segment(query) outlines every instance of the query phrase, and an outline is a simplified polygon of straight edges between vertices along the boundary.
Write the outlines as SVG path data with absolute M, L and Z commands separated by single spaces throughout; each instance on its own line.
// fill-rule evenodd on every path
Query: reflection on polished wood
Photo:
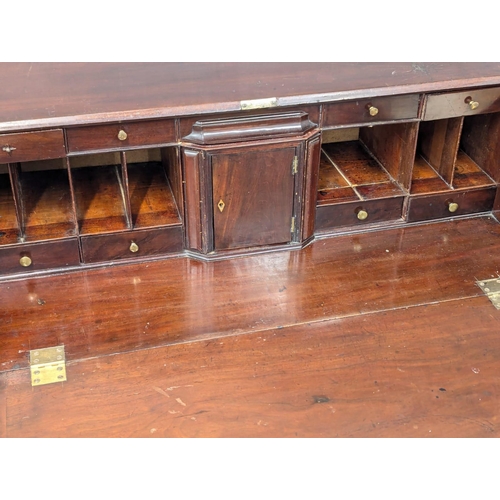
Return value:
M 6 434 L 12 437 L 46 437 L 65 436 L 88 437 L 333 437 L 499 437 L 498 407 L 500 385 L 497 374 L 500 351 L 497 340 L 500 318 L 486 297 L 478 297 L 308 324 L 192 343 L 135 352 L 78 362 L 68 365 L 68 383 L 31 389 L 27 369 L 4 374 L 7 409 Z
M 347 436 L 497 436 L 498 381 L 496 376 L 500 353 L 497 340 L 500 316 L 474 282 L 496 276 L 500 269 L 500 227 L 494 219 L 484 217 L 318 240 L 302 251 L 279 252 L 215 262 L 200 262 L 181 258 L 2 283 L 0 287 L 0 436 Z M 65 344 L 69 382 L 32 389 L 29 381 L 28 350 Z

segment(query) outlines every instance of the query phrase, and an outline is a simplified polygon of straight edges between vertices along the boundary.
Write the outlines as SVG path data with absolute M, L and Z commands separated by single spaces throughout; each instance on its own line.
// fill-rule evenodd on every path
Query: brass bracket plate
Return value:
M 30 351 L 30 360 L 31 382 L 32 386 L 37 386 L 66 381 L 67 380 L 66 373 L 65 354 L 64 345 L 59 346 L 33 350 Z
M 497 310 L 500 310 L 500 277 L 491 279 L 475 281 L 476 283 L 481 289 L 489 299 Z
M 277 106 L 278 102 L 277 98 L 273 97 L 269 98 L 261 99 L 248 100 L 244 100 L 240 101 L 240 105 L 242 110 L 255 109 L 259 109 L 264 108 L 273 107 Z

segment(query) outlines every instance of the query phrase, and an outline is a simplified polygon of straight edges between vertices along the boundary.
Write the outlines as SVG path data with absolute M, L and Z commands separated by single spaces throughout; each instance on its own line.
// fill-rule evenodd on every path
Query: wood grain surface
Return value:
M 500 315 L 474 282 L 496 276 L 500 273 L 500 225 L 491 218 L 461 220 L 319 240 L 300 252 L 280 252 L 216 262 L 196 262 L 184 258 L 2 283 L 0 287 L 0 422 L 6 436 L 125 437 L 195 436 L 310 437 L 424 436 L 429 437 L 498 436 L 499 362 L 500 350 L 497 340 Z M 29 349 L 65 344 L 68 367 L 68 382 L 33 389 L 30 384 L 27 358 Z
M 485 296 L 295 326 L 218 339 L 134 352 L 70 363 L 67 369 L 68 382 L 31 389 L 28 369 L 3 374 L 7 385 L 4 391 L 7 406 L 6 432 L 9 437 L 385 437 L 498 437 L 500 433 L 498 406 L 500 394 L 498 331 L 500 327 L 500 316 Z
M 67 345 L 67 360 L 74 360 L 170 344 L 224 336 L 398 308 L 482 295 L 474 280 L 494 277 L 500 268 L 500 227 L 495 219 L 485 218 L 453 221 L 317 240 L 301 251 L 286 251 L 215 262 L 201 262 L 183 258 L 69 273 L 63 275 L 0 283 L 0 369 L 28 367 L 27 350 L 60 344 Z
M 240 100 L 276 97 L 280 106 L 286 106 L 305 103 L 411 93 L 448 89 L 458 85 L 471 87 L 500 84 L 500 63 L 2 63 L 0 76 L 0 130 L 19 130 L 33 128 L 109 122 L 133 119 L 152 119 L 168 116 L 240 110 Z

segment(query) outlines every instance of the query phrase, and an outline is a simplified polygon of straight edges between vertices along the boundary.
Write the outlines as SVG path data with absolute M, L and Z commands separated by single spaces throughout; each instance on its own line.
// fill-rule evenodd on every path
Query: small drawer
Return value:
M 83 260 L 86 263 L 93 263 L 145 257 L 179 252 L 183 250 L 183 235 L 181 226 L 173 226 L 169 227 L 149 230 L 137 230 L 111 234 L 87 236 L 81 237 Z
M 77 237 L 69 239 L 31 244 L 22 244 L 3 247 L 0 247 L 0 274 L 8 274 L 32 272 L 55 268 L 62 268 L 70 266 L 78 266 L 80 263 L 78 243 Z
M 411 197 L 409 204 L 407 221 L 410 222 L 443 218 L 476 213 L 487 212 L 492 210 L 496 192 L 496 187 L 488 187 L 488 188 L 462 192 L 454 191 L 442 194 Z
M 404 197 L 397 197 L 393 198 L 381 199 L 366 201 L 360 201 L 331 205 L 322 205 L 317 207 L 316 216 L 316 231 L 325 231 L 342 227 L 354 227 L 374 223 L 392 221 L 396 221 L 402 218 L 402 210 Z
M 123 150 L 137 148 L 145 146 L 159 145 L 176 142 L 175 124 L 175 120 L 157 120 L 151 121 L 83 127 L 79 128 L 67 129 L 67 133 L 68 149 L 70 153 L 89 151 Z
M 378 97 L 359 100 L 334 103 L 325 105 L 323 109 L 323 127 L 358 125 L 380 122 L 388 122 L 396 120 L 410 120 L 418 118 L 420 95 L 414 95 Z
M 471 90 L 464 92 L 443 93 L 426 96 L 423 120 L 426 121 L 487 113 L 496 112 L 500 111 L 500 87 L 487 89 Z
M 63 158 L 66 154 L 63 132 L 61 129 L 47 131 L 9 134 L 0 135 L 0 164 Z

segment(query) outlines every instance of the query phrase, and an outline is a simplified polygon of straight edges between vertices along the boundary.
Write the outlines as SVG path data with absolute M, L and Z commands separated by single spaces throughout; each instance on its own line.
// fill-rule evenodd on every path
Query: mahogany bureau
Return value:
M 500 83 L 500 63 L 261 63 L 165 63 L 53 64 L 3 63 L 0 67 L 0 276 L 5 279 L 148 259 L 183 255 L 199 259 L 220 259 L 254 252 L 301 248 L 316 238 L 438 220 L 500 211 Z

